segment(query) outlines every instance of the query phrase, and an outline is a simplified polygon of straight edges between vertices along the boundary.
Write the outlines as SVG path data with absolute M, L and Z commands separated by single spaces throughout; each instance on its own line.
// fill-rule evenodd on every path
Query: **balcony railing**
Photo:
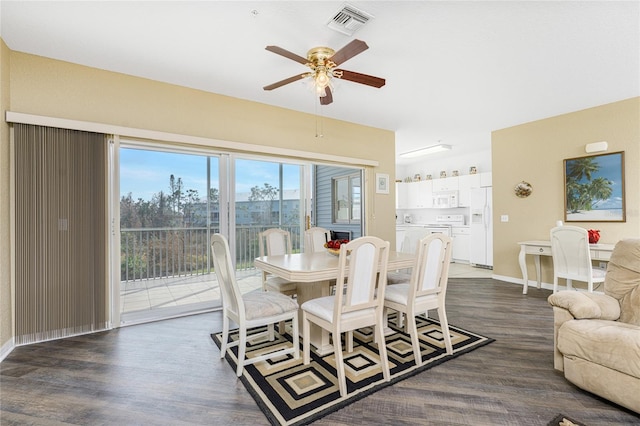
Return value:
M 201 228 L 160 228 L 126 229 L 121 230 L 121 281 L 126 282 L 131 281 L 173 277 L 195 276 L 209 273 L 214 269 L 210 251 L 209 242 L 210 235 L 218 231 L 218 228 Z M 259 255 L 258 234 L 275 225 L 263 226 L 245 226 L 236 226 L 235 232 L 236 250 L 236 270 L 243 271 L 254 269 L 253 259 Z M 277 226 L 291 233 L 292 246 L 294 251 L 300 251 L 300 226 Z

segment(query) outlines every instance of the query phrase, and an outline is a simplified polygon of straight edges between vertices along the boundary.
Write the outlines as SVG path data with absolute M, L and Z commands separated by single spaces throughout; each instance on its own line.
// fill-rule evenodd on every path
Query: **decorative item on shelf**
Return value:
M 454 177 L 460 176 L 459 175 L 459 171 L 457 170 L 453 170 L 452 175 Z
M 446 171 L 441 171 L 440 174 L 440 178 L 446 178 L 447 176 L 447 175 Z
M 588 232 L 589 243 L 592 244 L 597 244 L 600 238 L 600 230 L 589 229 Z
M 413 181 L 412 180 L 411 177 L 406 177 L 404 180 L 405 183 L 409 183 Z
M 418 174 L 415 174 L 414 177 L 414 181 L 417 181 L 415 182 L 421 181 L 421 176 L 418 172 Z
M 477 172 L 477 167 L 475 166 L 471 166 L 469 169 L 469 174 L 476 174 Z
M 532 194 L 533 189 L 530 183 L 523 181 L 516 185 L 514 189 L 516 196 L 520 197 L 521 198 L 525 198 Z
M 432 180 L 432 175 L 430 174 L 426 174 L 425 176 L 425 180 Z

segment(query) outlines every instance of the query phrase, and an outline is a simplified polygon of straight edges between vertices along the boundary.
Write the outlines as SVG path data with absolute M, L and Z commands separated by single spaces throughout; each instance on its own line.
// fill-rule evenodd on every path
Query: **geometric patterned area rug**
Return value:
M 562 414 L 558 414 L 554 419 L 549 422 L 547 426 L 586 426 L 586 425 L 582 423 L 578 423 L 578 422 Z
M 391 379 L 388 383 L 383 380 L 377 347 L 372 341 L 373 331 L 370 327 L 354 331 L 354 352 L 344 354 L 344 359 L 348 393 L 345 397 L 340 397 L 335 367 L 335 358 L 332 353 L 324 356 L 317 355 L 312 348 L 310 365 L 303 365 L 301 347 L 300 358 L 296 361 L 291 354 L 246 366 L 240 379 L 272 425 L 302 425 L 310 423 L 330 413 L 338 410 L 374 392 L 490 343 L 494 340 L 453 326 L 449 326 L 453 348 L 453 355 L 447 355 L 439 322 L 431 318 L 418 317 L 418 331 L 420 335 L 423 364 L 420 368 L 415 365 L 410 336 L 395 326 L 395 317 L 389 315 L 389 327 L 395 332 L 385 337 L 390 367 Z M 291 336 L 287 334 L 283 337 L 276 333 L 274 341 L 255 341 L 248 345 L 246 354 L 250 357 L 291 345 Z M 234 372 L 237 365 L 237 346 L 227 350 L 225 358 Z M 210 335 L 217 345 L 221 348 L 221 333 Z M 237 332 L 230 332 L 230 340 L 238 340 Z

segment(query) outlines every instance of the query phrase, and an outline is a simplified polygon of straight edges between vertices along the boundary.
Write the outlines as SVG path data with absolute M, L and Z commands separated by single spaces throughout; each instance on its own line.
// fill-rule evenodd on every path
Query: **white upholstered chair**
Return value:
M 321 252 L 325 251 L 324 244 L 331 240 L 331 235 L 330 231 L 324 228 L 318 227 L 311 227 L 305 231 L 305 246 L 304 248 L 305 252 Z
M 431 234 L 431 231 L 425 228 L 417 227 L 407 229 L 400 249 L 401 252 L 410 254 L 414 254 L 420 240 L 425 237 Z M 387 284 L 390 285 L 409 281 L 411 274 L 411 269 L 402 269 L 404 270 L 393 271 L 389 271 L 387 275 Z
M 313 323 L 331 332 L 332 336 L 340 393 L 341 397 L 347 394 L 345 370 L 341 341 L 341 333 L 369 326 L 374 326 L 380 357 L 383 376 L 386 381 L 390 380 L 389 366 L 384 337 L 383 306 L 389 248 L 389 243 L 376 237 L 369 236 L 358 238 L 340 247 L 338 282 L 345 282 L 345 291 L 337 291 L 333 295 L 310 300 L 302 304 L 303 326 L 303 362 L 307 365 L 310 361 L 310 323 Z M 352 351 L 352 340 L 347 338 L 347 351 Z
M 289 232 L 278 228 L 271 228 L 259 233 L 259 257 L 267 256 L 291 254 L 292 250 L 291 238 Z M 274 291 L 291 296 L 295 296 L 297 289 L 297 283 L 285 280 L 284 278 L 274 276 L 262 271 L 263 287 L 264 291 Z
M 445 307 L 445 300 L 448 278 L 448 273 L 452 252 L 452 239 L 444 234 L 432 234 L 421 239 L 417 246 L 416 258 L 410 280 L 405 283 L 401 283 L 387 287 L 384 302 L 385 309 L 392 309 L 398 311 L 399 315 L 405 314 L 407 318 L 406 323 L 411 338 L 415 361 L 418 366 L 422 365 L 420 342 L 415 317 L 432 309 L 437 309 L 447 354 L 453 353 Z
M 258 290 L 242 295 L 236 281 L 235 274 L 231 259 L 228 243 L 225 237 L 220 234 L 214 234 L 211 238 L 211 247 L 215 271 L 221 291 L 223 311 L 223 332 L 220 357 L 224 358 L 227 347 L 238 346 L 238 363 L 236 373 L 239 378 L 245 365 L 252 364 L 266 359 L 278 357 L 288 354 L 294 354 L 295 359 L 299 359 L 298 303 L 290 297 L 274 292 L 265 292 Z M 273 324 L 291 319 L 293 343 L 292 348 L 286 348 L 248 359 L 245 357 L 247 341 L 255 338 L 267 336 L 273 341 Z M 237 341 L 229 343 L 229 319 L 239 325 L 239 337 Z M 269 326 L 267 331 L 255 333 L 250 336 L 246 335 L 249 329 L 265 325 Z
M 572 289 L 572 281 L 576 280 L 587 283 L 588 292 L 593 292 L 593 283 L 603 283 L 605 280 L 605 271 L 592 267 L 591 257 L 587 230 L 580 227 L 566 225 L 552 228 L 550 232 L 551 247 L 554 273 L 553 293 L 557 293 L 558 281 L 559 278 L 565 278 L 567 285 L 567 289 Z

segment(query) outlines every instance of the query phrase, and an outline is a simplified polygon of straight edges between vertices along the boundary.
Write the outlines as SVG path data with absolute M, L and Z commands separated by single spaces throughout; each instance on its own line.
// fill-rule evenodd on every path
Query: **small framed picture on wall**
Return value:
M 388 174 L 376 173 L 376 193 L 385 194 L 389 194 L 389 176 Z

